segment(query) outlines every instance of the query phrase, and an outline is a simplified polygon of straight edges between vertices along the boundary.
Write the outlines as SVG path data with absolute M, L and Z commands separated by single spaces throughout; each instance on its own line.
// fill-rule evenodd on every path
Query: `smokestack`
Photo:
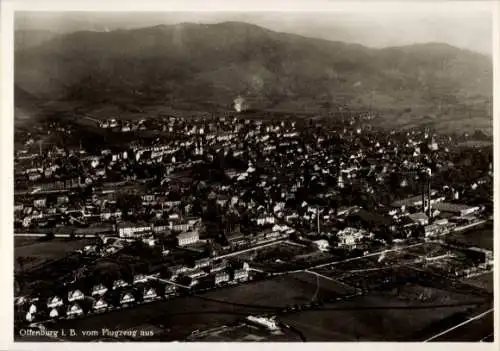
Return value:
M 422 205 L 422 212 L 425 213 L 426 211 L 426 185 L 427 177 L 425 172 L 422 172 L 422 183 L 421 187 Z
M 428 200 L 428 216 L 430 220 L 432 216 L 431 195 L 431 169 L 429 168 L 427 168 L 426 173 L 426 181 Z
M 317 208 L 317 233 L 320 234 L 320 218 L 319 205 Z

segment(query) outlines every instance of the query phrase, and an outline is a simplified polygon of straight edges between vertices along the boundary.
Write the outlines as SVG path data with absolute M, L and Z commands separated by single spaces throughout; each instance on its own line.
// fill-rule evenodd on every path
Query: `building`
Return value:
M 209 267 L 211 263 L 211 259 L 209 258 L 202 258 L 195 261 L 196 268 L 202 268 Z
M 183 265 L 176 265 L 168 268 L 168 269 L 172 275 L 173 276 L 177 276 L 190 270 L 189 269 L 187 266 Z
M 441 202 L 434 205 L 433 208 L 441 212 L 451 213 L 458 216 L 463 217 L 479 212 L 480 208 L 477 206 L 471 206 L 459 204 L 449 203 L 445 202 Z
M 49 298 L 47 303 L 47 307 L 51 309 L 53 309 L 63 305 L 63 302 L 61 298 L 57 296 L 52 296 L 54 297 Z
M 113 282 L 113 289 L 117 289 L 128 286 L 129 284 L 122 279 L 118 279 Z
M 182 233 L 177 236 L 179 246 L 185 246 L 193 244 L 199 241 L 199 235 L 198 231 L 192 231 L 190 232 Z
M 223 261 L 224 262 L 214 262 L 213 261 L 212 266 L 210 269 L 210 273 L 213 273 L 221 271 L 227 268 L 227 263 Z
M 176 232 L 184 232 L 189 230 L 193 227 L 188 223 L 190 222 L 184 222 L 186 221 L 177 218 L 176 220 L 175 218 L 169 221 L 169 229 Z
M 71 302 L 81 300 L 83 300 L 85 296 L 84 295 L 81 291 L 77 289 L 77 290 L 70 291 L 68 294 L 68 301 Z
M 205 276 L 208 274 L 204 270 L 200 269 L 195 269 L 195 270 L 188 273 L 187 272 L 187 276 L 193 280 L 195 280 Z
M 101 312 L 107 310 L 108 306 L 108 304 L 102 297 L 98 299 L 97 299 L 93 302 L 92 309 L 93 311 L 97 312 Z
M 33 206 L 36 208 L 45 208 L 47 204 L 47 200 L 46 198 L 42 198 L 40 199 L 35 199 L 33 202 Z
M 83 310 L 78 303 L 73 303 L 75 304 L 70 305 L 67 310 L 67 316 L 71 318 L 72 317 L 76 317 L 80 316 L 84 314 Z
M 215 274 L 214 281 L 215 285 L 218 285 L 229 281 L 230 279 L 229 273 L 228 273 L 224 271 L 220 271 Z
M 123 222 L 118 224 L 118 233 L 121 238 L 139 238 L 149 234 L 152 232 L 152 226 L 146 223 L 142 224 L 136 223 Z
M 56 308 L 52 308 L 49 313 L 49 317 L 53 319 L 58 318 L 60 315 L 60 313 L 58 309 Z
M 442 225 L 435 223 L 431 224 L 424 226 L 425 237 L 430 237 L 439 235 L 448 232 L 451 228 L 452 230 L 452 226 L 448 225 Z
M 274 318 L 259 317 L 251 316 L 251 315 L 247 317 L 247 321 L 251 323 L 268 329 L 272 331 L 276 331 L 279 330 L 279 327 L 274 319 Z
M 418 196 L 413 196 L 408 198 L 396 201 L 391 204 L 392 207 L 400 208 L 417 207 L 421 207 L 423 206 L 422 197 L 421 195 L 416 195 Z M 437 191 L 435 190 L 431 190 L 431 196 L 434 196 L 434 198 L 431 198 L 430 203 L 435 207 L 434 205 L 438 203 L 445 201 L 445 197 L 436 197 Z
M 123 294 L 122 293 L 120 300 L 120 304 L 122 305 L 135 302 L 135 298 L 131 292 L 127 292 Z
M 318 249 L 319 250 L 325 252 L 329 250 L 330 246 L 328 241 L 323 239 L 321 240 L 319 240 L 313 241 L 313 243 Z
M 35 319 L 35 315 L 29 312 L 27 312 L 25 316 L 25 320 L 29 322 L 33 322 Z
M 418 213 L 409 214 L 408 217 L 414 222 L 420 225 L 427 225 L 429 222 L 429 218 L 426 214 L 422 212 L 418 212 Z
M 149 301 L 155 299 L 157 296 L 156 290 L 153 288 L 145 288 L 143 292 L 143 298 L 145 301 Z
M 92 288 L 91 295 L 93 296 L 97 295 L 101 295 L 101 296 L 105 294 L 108 290 L 103 284 L 97 284 Z
M 337 246 L 342 247 L 355 248 L 359 243 L 361 239 L 365 236 L 366 232 L 362 230 L 359 230 L 355 228 L 348 227 L 343 230 L 338 232 L 337 235 L 339 241 Z
M 148 279 L 147 278 L 145 275 L 142 274 L 138 274 L 134 276 L 133 283 L 134 284 L 146 283 Z
M 165 285 L 165 297 L 169 297 L 175 294 L 176 292 L 176 286 L 172 284 L 169 284 Z
M 263 226 L 269 224 L 273 224 L 275 223 L 275 219 L 274 216 L 270 215 L 260 215 L 256 220 L 256 224 L 260 226 Z
M 248 244 L 248 241 L 246 237 L 239 231 L 232 231 L 234 232 L 226 233 L 225 236 L 227 241 L 230 246 L 234 248 L 240 246 Z
M 233 280 L 236 281 L 244 281 L 248 280 L 249 276 L 249 274 L 248 269 L 242 268 L 243 269 L 238 269 L 234 271 Z

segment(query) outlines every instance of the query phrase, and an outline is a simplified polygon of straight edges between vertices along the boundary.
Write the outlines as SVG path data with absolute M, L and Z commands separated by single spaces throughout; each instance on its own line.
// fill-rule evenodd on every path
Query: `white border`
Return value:
M 89 343 L 12 343 L 13 299 L 12 293 L 13 281 L 13 237 L 11 236 L 13 225 L 12 217 L 13 209 L 12 203 L 13 193 L 12 182 L 13 156 L 13 66 L 13 11 L 102 11 L 119 12 L 174 11 L 179 12 L 200 11 L 215 11 L 238 12 L 250 11 L 317 12 L 339 12 L 348 11 L 390 13 L 410 12 L 414 13 L 425 11 L 421 3 L 427 5 L 431 2 L 434 10 L 466 14 L 472 1 L 461 1 L 452 3 L 448 1 L 389 1 L 382 2 L 373 0 L 344 2 L 332 0 L 287 1 L 281 0 L 251 0 L 247 1 L 233 0 L 218 0 L 214 1 L 202 0 L 177 1 L 123 0 L 60 1 L 26 0 L 1 0 L 1 22 L 2 64 L 0 73 L 1 79 L 1 146 L 0 171 L 2 183 L 0 221 L 3 230 L 0 234 L 0 267 L 2 282 L 0 293 L 0 303 L 5 304 L 0 310 L 0 349 L 19 350 L 87 349 Z M 486 11 L 493 9 L 494 20 L 493 51 L 495 84 L 494 91 L 494 119 L 493 123 L 495 146 L 494 161 L 495 187 L 494 185 L 495 229 L 494 249 L 497 254 L 500 248 L 498 233 L 500 229 L 497 218 L 499 208 L 498 175 L 500 171 L 499 159 L 500 143 L 499 97 L 497 93 L 499 88 L 500 72 L 498 65 L 500 57 L 500 1 L 473 1 L 475 7 L 479 6 Z M 500 298 L 495 293 L 495 344 L 481 343 L 467 344 L 461 343 L 434 343 L 422 345 L 418 343 L 333 343 L 320 343 L 308 343 L 305 347 L 345 350 L 354 348 L 359 351 L 369 350 L 382 347 L 387 350 L 415 348 L 455 350 L 493 350 L 500 349 L 499 339 L 500 335 L 498 303 Z M 299 343 L 263 343 L 256 344 L 230 343 L 120 343 L 93 343 L 92 347 L 99 349 L 105 348 L 135 349 L 139 348 L 155 349 L 174 348 L 207 350 L 213 347 L 219 350 L 258 347 L 264 349 L 305 348 Z M 499 278 L 497 273 L 494 278 L 495 292 L 499 289 Z M 498 259 L 495 253 L 495 272 L 498 272 Z M 376 2 L 378 7 L 366 6 L 368 2 Z

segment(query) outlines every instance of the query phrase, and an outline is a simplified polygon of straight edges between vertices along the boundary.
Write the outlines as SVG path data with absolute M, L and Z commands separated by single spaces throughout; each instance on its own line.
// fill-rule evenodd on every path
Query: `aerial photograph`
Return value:
M 180 12 L 16 11 L 14 17 L 14 156 L 13 325 L 15 342 L 471 342 L 493 343 L 494 339 L 493 198 L 493 106 L 492 11 L 464 1 L 458 7 L 424 5 L 417 11 L 347 8 L 340 11 L 276 12 L 226 11 Z

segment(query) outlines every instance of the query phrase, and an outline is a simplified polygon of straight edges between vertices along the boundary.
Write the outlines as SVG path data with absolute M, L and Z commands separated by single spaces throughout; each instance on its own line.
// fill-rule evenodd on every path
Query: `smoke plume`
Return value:
M 233 102 L 234 108 L 238 113 L 244 111 L 246 107 L 245 104 L 245 99 L 240 96 L 239 96 L 233 100 L 235 101 Z

